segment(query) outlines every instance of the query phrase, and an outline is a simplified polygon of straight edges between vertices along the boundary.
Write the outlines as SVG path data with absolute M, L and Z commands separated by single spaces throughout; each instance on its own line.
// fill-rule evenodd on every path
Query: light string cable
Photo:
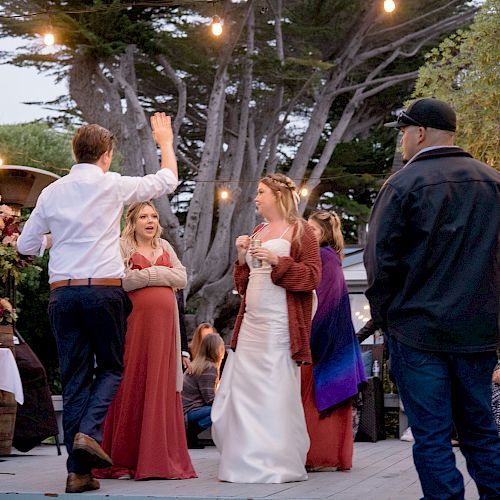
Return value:
M 149 1 L 144 1 L 119 4 L 103 5 L 79 9 L 42 10 L 33 12 L 29 12 L 21 14 L 12 14 L 8 15 L 0 13 L 0 19 L 7 19 L 24 18 L 40 16 L 45 16 L 49 14 L 72 14 L 91 13 L 115 10 L 124 10 L 135 7 L 152 8 L 172 7 L 172 8 L 197 4 L 207 4 L 207 0 L 174 0 L 170 1 L 166 0 L 157 1 L 151 0 Z M 209 0 L 213 3 L 216 3 L 222 0 Z

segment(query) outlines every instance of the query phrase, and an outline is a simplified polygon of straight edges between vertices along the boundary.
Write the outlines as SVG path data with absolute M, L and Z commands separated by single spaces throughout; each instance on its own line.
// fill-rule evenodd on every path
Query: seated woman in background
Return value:
M 181 398 L 182 383 L 181 346 L 177 302 L 173 289 L 185 287 L 186 281 L 186 271 L 168 242 L 160 238 L 161 228 L 155 206 L 149 202 L 132 204 L 128 210 L 121 241 L 121 247 L 126 269 L 123 285 L 133 304 L 133 311 L 129 317 L 125 345 L 123 377 L 118 391 L 106 417 L 102 446 L 111 457 L 114 465 L 109 468 L 95 471 L 95 477 L 121 479 L 132 478 L 136 480 L 152 478 L 185 479 L 196 477 L 187 448 Z
M 194 332 L 192 339 L 189 345 L 191 357 L 191 361 L 194 360 L 200 348 L 201 344 L 203 340 L 208 334 L 217 333 L 217 330 L 209 323 L 205 322 L 198 325 Z
M 189 448 L 204 448 L 198 441 L 198 434 L 212 425 L 210 414 L 217 386 L 218 386 L 220 365 L 225 353 L 224 342 L 218 333 L 211 333 L 203 337 L 196 356 L 191 364 L 190 373 L 185 374 L 182 394 L 184 411 L 187 422 L 187 439 Z
M 349 470 L 352 466 L 353 444 L 352 411 L 352 398 L 356 397 L 366 379 L 360 349 L 353 326 L 347 285 L 342 270 L 342 263 L 344 244 L 340 219 L 337 214 L 319 210 L 309 217 L 308 222 L 320 245 L 320 251 L 322 268 L 321 281 L 317 289 L 318 307 L 312 323 L 311 339 L 312 365 L 302 367 L 302 397 L 311 445 L 307 457 L 306 468 L 311 471 L 334 469 Z

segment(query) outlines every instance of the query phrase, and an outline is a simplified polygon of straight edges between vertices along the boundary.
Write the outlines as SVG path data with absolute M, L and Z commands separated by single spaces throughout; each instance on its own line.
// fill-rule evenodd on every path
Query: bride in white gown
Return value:
M 234 332 L 232 345 L 236 352 L 230 354 L 225 366 L 221 382 L 212 410 L 212 436 L 221 454 L 218 478 L 225 481 L 247 483 L 278 483 L 307 480 L 305 464 L 309 443 L 300 390 L 300 363 L 310 362 L 309 339 L 312 305 L 312 292 L 319 282 L 320 270 L 319 248 L 314 236 L 297 212 L 296 193 L 294 182 L 282 174 L 273 174 L 260 181 L 256 201 L 258 211 L 268 222 L 257 227 L 251 237 L 244 235 L 237 238 L 238 260 L 234 271 L 236 285 L 243 299 Z M 259 239 L 263 243 L 260 248 L 249 250 L 251 239 Z M 252 267 L 252 259 L 260 259 L 261 267 Z

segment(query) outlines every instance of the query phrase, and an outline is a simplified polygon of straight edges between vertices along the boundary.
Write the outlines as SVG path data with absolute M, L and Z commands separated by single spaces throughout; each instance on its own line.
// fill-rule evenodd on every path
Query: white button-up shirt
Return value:
M 124 276 L 124 266 L 119 246 L 120 222 L 125 204 L 149 200 L 174 191 L 179 181 L 169 169 L 160 169 L 157 173 L 140 177 L 126 177 L 113 172 L 104 173 L 98 166 L 91 164 L 78 164 L 73 166 L 69 174 L 46 187 L 39 196 L 37 203 L 17 242 L 17 249 L 23 255 L 37 255 L 45 249 L 46 232 L 52 234 L 53 243 L 50 251 L 49 270 L 49 283 L 67 279 L 102 278 L 120 278 Z

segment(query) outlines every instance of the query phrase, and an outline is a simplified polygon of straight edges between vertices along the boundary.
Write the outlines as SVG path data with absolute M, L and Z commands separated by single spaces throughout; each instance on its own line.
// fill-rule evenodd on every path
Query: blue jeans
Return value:
M 63 415 L 64 439 L 68 454 L 67 466 L 68 472 L 83 474 L 90 472 L 90 465 L 77 460 L 72 453 L 74 436 L 81 431 L 100 442 L 102 438 L 102 426 L 108 408 L 119 385 L 123 369 L 123 354 L 127 317 L 131 310 L 131 303 L 126 293 L 121 287 L 109 286 L 76 286 L 57 288 L 51 292 L 48 310 L 52 330 L 56 339 L 63 390 Z
M 211 417 L 211 412 L 212 406 L 203 406 L 191 410 L 187 412 L 187 418 L 188 424 L 196 424 L 203 429 L 209 428 L 212 424 Z
M 425 500 L 464 500 L 464 488 L 463 477 L 456 467 L 454 454 L 450 440 L 454 424 L 457 429 L 461 450 L 466 460 L 468 471 L 478 487 L 480 499 L 500 499 L 500 439 L 497 433 L 491 408 L 491 378 L 497 360 L 495 352 L 473 353 L 443 353 L 418 350 L 401 343 L 389 336 L 388 340 L 392 370 L 405 408 L 415 441 L 413 448 L 413 458 L 420 480 Z

